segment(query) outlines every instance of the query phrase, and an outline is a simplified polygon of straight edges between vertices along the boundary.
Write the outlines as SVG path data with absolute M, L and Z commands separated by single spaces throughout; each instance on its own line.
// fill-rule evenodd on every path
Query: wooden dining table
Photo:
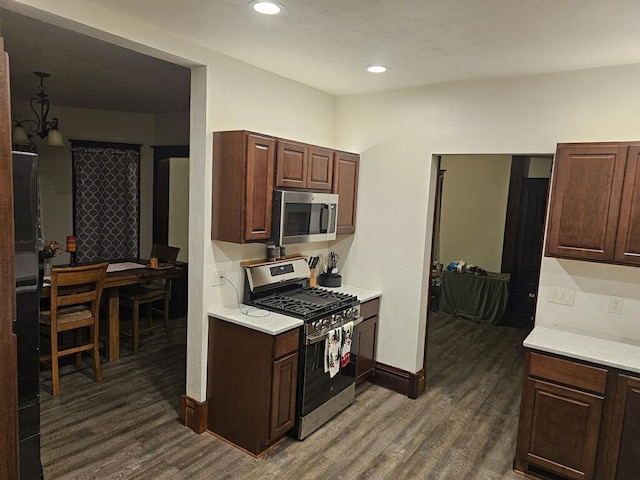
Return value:
M 183 269 L 174 265 L 162 265 L 157 268 L 149 267 L 147 259 L 134 259 L 124 261 L 110 262 L 103 286 L 103 298 L 107 298 L 106 304 L 108 324 L 108 334 L 104 336 L 105 347 L 104 354 L 107 361 L 114 361 L 120 358 L 120 317 L 119 313 L 120 301 L 120 287 L 134 285 L 146 282 L 153 279 L 161 279 L 180 278 Z M 50 298 L 50 285 L 44 283 L 40 298 Z

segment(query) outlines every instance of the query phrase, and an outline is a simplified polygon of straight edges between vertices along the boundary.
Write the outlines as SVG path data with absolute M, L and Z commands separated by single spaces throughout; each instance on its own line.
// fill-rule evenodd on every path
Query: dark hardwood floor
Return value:
M 42 370 L 41 401 L 42 459 L 45 479 L 240 479 L 452 479 L 503 480 L 523 478 L 511 471 L 516 438 L 524 353 L 521 344 L 528 331 L 516 328 L 479 325 L 470 321 L 431 314 L 426 392 L 416 401 L 369 383 L 358 389 L 356 403 L 302 442 L 289 437 L 263 458 L 255 459 L 207 433 L 199 435 L 181 425 L 179 419 L 180 397 L 185 387 L 185 321 L 173 321 L 173 343 L 167 343 L 163 334 L 142 338 L 140 355 L 131 356 L 128 343 L 123 343 L 123 357 L 117 362 L 103 363 L 104 380 L 100 383 L 93 382 L 90 361 L 86 359 L 80 371 L 70 365 L 62 368 L 60 397 L 52 398 L 50 373 Z

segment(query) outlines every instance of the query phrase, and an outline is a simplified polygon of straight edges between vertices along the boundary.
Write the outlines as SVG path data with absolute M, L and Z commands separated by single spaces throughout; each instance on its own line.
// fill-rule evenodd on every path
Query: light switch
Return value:
M 573 289 L 554 287 L 549 287 L 548 302 L 553 303 L 569 306 L 574 306 L 575 294 L 575 290 Z

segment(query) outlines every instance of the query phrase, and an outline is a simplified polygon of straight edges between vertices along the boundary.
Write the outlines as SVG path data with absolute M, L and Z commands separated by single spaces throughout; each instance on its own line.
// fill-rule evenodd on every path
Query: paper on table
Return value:
M 107 272 L 111 272 L 127 270 L 132 269 L 146 268 L 147 266 L 142 264 L 131 262 L 125 262 L 121 263 L 117 263 L 109 264 L 107 268 Z

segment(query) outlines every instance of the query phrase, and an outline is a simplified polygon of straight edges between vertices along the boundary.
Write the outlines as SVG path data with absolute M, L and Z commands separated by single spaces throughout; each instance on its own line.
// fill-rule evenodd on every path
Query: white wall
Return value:
M 527 178 L 551 178 L 553 159 L 552 157 L 531 157 L 529 164 L 529 169 L 527 173 Z
M 443 155 L 441 159 L 441 169 L 446 170 L 443 181 L 440 232 L 440 262 L 446 266 L 449 262 L 463 260 L 468 264 L 479 266 L 488 271 L 501 272 L 503 244 L 511 165 L 511 155 Z
M 361 150 L 360 183 L 357 232 L 352 245 L 346 274 L 350 283 L 383 291 L 377 360 L 412 372 L 421 369 L 426 312 L 426 299 L 432 218 L 428 211 L 432 206 L 434 191 L 429 187 L 433 173 L 432 155 L 452 153 L 552 154 L 558 142 L 632 140 L 640 137 L 640 112 L 628 107 L 640 101 L 640 65 L 625 66 L 519 78 L 455 83 L 382 94 L 341 97 L 337 100 L 337 141 L 339 148 Z M 640 340 L 640 327 L 637 321 L 640 311 L 640 268 L 602 265 L 545 258 L 542 265 L 536 323 L 583 330 Z M 569 307 L 546 303 L 549 286 L 569 286 L 576 289 L 575 307 Z M 625 296 L 624 313 L 618 316 L 606 313 L 605 302 L 609 294 Z

